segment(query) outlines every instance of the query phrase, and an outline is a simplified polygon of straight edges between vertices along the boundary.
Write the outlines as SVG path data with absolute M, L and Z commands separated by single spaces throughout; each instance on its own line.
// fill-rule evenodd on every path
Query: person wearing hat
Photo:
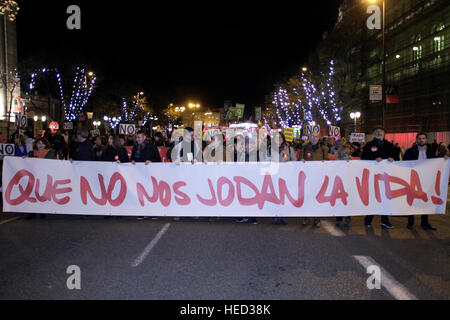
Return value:
M 95 153 L 92 145 L 88 140 L 89 135 L 87 131 L 83 129 L 77 131 L 77 140 L 78 144 L 75 150 L 73 157 L 74 158 L 69 160 L 73 161 L 71 160 L 78 161 L 95 161 Z
M 378 127 L 373 130 L 374 139 L 365 146 L 362 153 L 361 160 L 376 160 L 378 163 L 388 158 L 389 162 L 400 161 L 399 154 L 396 150 L 395 145 L 385 140 L 385 129 L 381 127 Z M 387 229 L 394 229 L 389 220 L 389 216 L 381 216 L 381 224 L 382 228 Z M 365 225 L 367 229 L 372 228 L 372 223 L 374 216 L 366 216 L 365 221 Z

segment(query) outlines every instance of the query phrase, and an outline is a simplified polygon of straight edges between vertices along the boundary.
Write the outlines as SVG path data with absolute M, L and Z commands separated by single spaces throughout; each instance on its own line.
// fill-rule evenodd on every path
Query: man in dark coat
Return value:
M 132 152 L 131 158 L 132 164 L 139 163 L 146 163 L 146 165 L 155 162 L 161 162 L 161 158 L 158 150 L 154 144 L 150 143 L 147 139 L 145 132 L 139 131 L 136 137 L 137 144 L 134 145 Z
M 361 158 L 363 160 L 375 160 L 379 162 L 388 159 L 390 162 L 399 161 L 399 154 L 397 153 L 394 145 L 386 140 L 385 139 L 385 129 L 380 127 L 374 129 L 374 140 L 370 142 L 364 147 Z M 392 229 L 394 228 L 391 224 L 388 216 L 381 216 L 381 224 L 382 228 L 388 229 Z M 374 216 L 366 216 L 365 220 L 365 224 L 366 228 L 371 228 L 371 226 Z
M 147 166 L 151 163 L 155 163 L 162 162 L 159 152 L 156 146 L 152 143 L 148 141 L 145 132 L 139 131 L 136 136 L 136 140 L 137 142 L 134 146 L 132 152 L 131 158 L 131 162 L 134 166 L 137 163 L 145 163 Z M 140 221 L 147 219 L 147 217 L 142 216 L 136 219 Z M 158 218 L 154 217 L 152 218 L 155 220 Z
M 423 160 L 431 159 L 435 158 L 435 154 L 432 146 L 428 144 L 427 135 L 424 133 L 419 133 L 416 138 L 417 145 L 407 150 L 403 158 L 404 161 Z M 421 225 L 423 229 L 428 230 L 432 230 L 436 231 L 437 229 L 431 226 L 428 221 L 428 215 L 423 215 L 421 218 Z M 408 219 L 408 223 L 407 228 L 413 231 L 414 227 L 415 217 L 411 215 Z
M 87 131 L 83 129 L 79 130 L 78 130 L 77 134 L 78 144 L 75 149 L 75 151 L 72 159 L 70 160 L 79 161 L 95 161 L 95 153 L 92 145 L 88 140 L 89 135 Z

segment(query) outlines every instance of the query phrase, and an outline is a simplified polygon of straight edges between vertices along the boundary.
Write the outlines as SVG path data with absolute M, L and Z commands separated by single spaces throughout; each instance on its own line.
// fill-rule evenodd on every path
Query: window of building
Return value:
M 420 34 L 416 36 L 413 41 L 412 56 L 412 61 L 415 62 L 417 61 L 417 63 L 414 63 L 413 68 L 416 73 L 419 69 L 419 65 L 418 60 L 420 60 L 422 58 L 423 52 L 423 48 L 420 42 L 421 42 L 421 36 Z
M 433 31 L 434 31 L 433 44 L 433 52 L 436 53 L 444 50 L 445 46 L 445 39 L 444 32 L 445 26 L 444 24 L 440 24 L 436 26 L 435 27 Z

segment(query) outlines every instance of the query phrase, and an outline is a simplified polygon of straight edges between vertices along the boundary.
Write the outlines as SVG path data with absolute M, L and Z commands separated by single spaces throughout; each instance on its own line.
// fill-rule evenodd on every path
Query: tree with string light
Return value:
M 144 120 L 144 117 L 148 115 L 149 111 L 148 101 L 143 92 L 137 93 L 137 95 L 127 99 L 122 98 L 122 120 L 126 123 L 134 123 L 140 120 Z
M 333 80 L 334 74 L 334 62 L 331 60 L 327 72 L 312 72 L 306 68 L 302 68 L 302 71 L 296 76 L 289 79 L 285 84 L 279 85 L 273 94 L 273 106 L 277 119 L 277 124 L 283 128 L 295 126 L 303 127 L 306 124 L 311 123 L 315 120 L 322 120 L 328 125 L 339 124 L 343 110 L 339 104 L 335 93 Z
M 48 75 L 54 76 L 58 85 L 61 104 L 63 107 L 65 116 L 65 120 L 70 122 L 77 120 L 80 115 L 84 110 L 93 92 L 96 81 L 95 73 L 86 71 L 86 69 L 77 66 L 72 84 L 71 89 L 64 88 L 63 84 L 64 82 L 61 74 L 57 68 L 43 68 L 36 70 L 32 73 L 31 72 L 30 82 L 27 88 L 27 96 L 32 103 L 33 93 L 37 90 L 38 82 Z M 70 92 L 70 96 L 66 96 L 64 92 Z

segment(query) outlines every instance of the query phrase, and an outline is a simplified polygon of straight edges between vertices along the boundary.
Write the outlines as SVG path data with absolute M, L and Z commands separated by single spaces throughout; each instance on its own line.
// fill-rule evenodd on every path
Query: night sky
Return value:
M 235 103 L 243 103 L 249 106 L 262 105 L 266 94 L 271 93 L 274 83 L 294 74 L 306 62 L 308 53 L 321 38 L 324 31 L 330 30 L 336 21 L 340 0 L 306 1 L 243 2 L 221 1 L 198 2 L 190 1 L 177 2 L 165 1 L 157 5 L 152 1 L 75 1 L 51 1 L 19 0 L 20 10 L 18 18 L 18 40 L 19 58 L 30 64 L 44 63 L 57 65 L 83 64 L 95 71 L 99 79 L 98 90 L 103 91 L 122 86 L 145 92 L 155 106 L 164 106 L 170 103 L 185 104 L 189 101 L 197 102 L 208 107 L 222 107 L 225 100 L 231 100 Z M 80 5 L 82 13 L 82 29 L 70 31 L 66 28 L 67 7 L 72 4 Z

